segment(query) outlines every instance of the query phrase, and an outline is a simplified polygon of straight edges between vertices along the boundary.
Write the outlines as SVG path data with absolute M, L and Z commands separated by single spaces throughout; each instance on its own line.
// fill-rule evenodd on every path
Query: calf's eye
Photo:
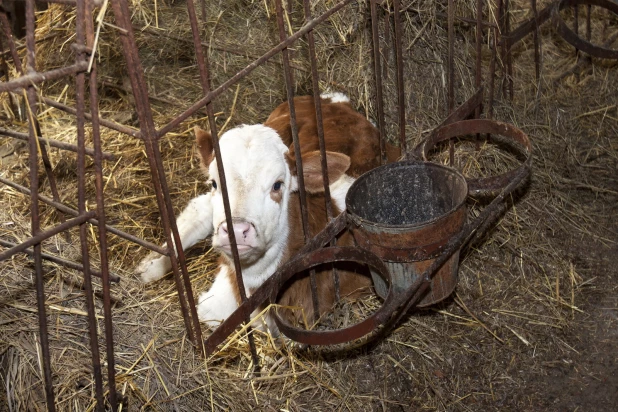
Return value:
M 272 188 L 273 191 L 278 191 L 280 190 L 283 183 L 284 182 L 278 181 L 275 183 L 274 184 Z
M 216 190 L 217 188 L 217 184 L 215 180 L 213 180 L 210 182 L 213 189 Z

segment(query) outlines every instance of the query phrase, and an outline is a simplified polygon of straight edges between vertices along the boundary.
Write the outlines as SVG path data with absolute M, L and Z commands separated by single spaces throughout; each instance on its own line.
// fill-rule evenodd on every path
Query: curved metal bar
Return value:
M 577 49 L 582 51 L 594 57 L 606 59 L 618 59 L 618 49 L 612 49 L 602 46 L 595 45 L 582 38 L 571 29 L 567 25 L 560 14 L 561 9 L 569 6 L 586 5 L 594 5 L 608 10 L 618 15 L 618 3 L 607 0 L 562 0 L 555 5 L 552 11 L 552 17 L 553 23 L 557 31 L 563 39 L 572 45 Z
M 272 314 L 280 331 L 293 340 L 304 344 L 319 345 L 344 343 L 364 336 L 384 324 L 392 315 L 394 309 L 393 304 L 396 296 L 392 287 L 390 274 L 384 263 L 377 256 L 370 252 L 362 249 L 350 247 L 329 247 L 331 248 L 320 249 L 302 255 L 285 265 L 280 274 L 278 287 L 274 289 L 271 298 L 272 302 L 276 301 L 280 287 L 295 274 L 322 264 L 345 261 L 351 261 L 368 265 L 389 282 L 389 289 L 383 305 L 372 315 L 357 324 L 342 329 L 330 330 L 308 330 L 293 326 L 278 314 L 277 309 Z
M 461 121 L 443 126 L 437 129 L 424 141 L 417 147 L 416 151 L 421 153 L 423 159 L 427 161 L 429 152 L 441 141 L 449 140 L 458 136 L 484 134 L 490 134 L 503 136 L 509 139 L 505 143 L 518 152 L 527 160 L 516 168 L 500 175 L 483 178 L 467 178 L 470 195 L 494 195 L 501 190 L 505 188 L 514 177 L 524 168 L 527 161 L 531 157 L 532 147 L 526 134 L 521 130 L 510 124 L 487 119 L 474 119 Z M 514 144 L 520 145 L 519 147 Z

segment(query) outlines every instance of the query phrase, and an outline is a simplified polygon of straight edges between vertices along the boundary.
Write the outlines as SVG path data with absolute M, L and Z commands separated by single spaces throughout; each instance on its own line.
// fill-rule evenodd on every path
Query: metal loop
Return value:
M 368 265 L 389 283 L 389 289 L 382 306 L 368 318 L 354 325 L 342 329 L 323 331 L 302 329 L 294 326 L 282 318 L 276 310 L 272 314 L 280 331 L 289 338 L 297 342 L 313 345 L 328 345 L 344 343 L 363 337 L 385 323 L 391 316 L 393 312 L 392 304 L 395 299 L 395 294 L 392 287 L 390 273 L 384 264 L 377 256 L 360 248 L 348 247 L 328 247 L 330 248 L 319 249 L 300 256 L 287 264 L 281 271 L 279 282 L 279 288 L 274 288 L 271 301 L 275 302 L 281 286 L 289 279 L 296 274 L 322 264 L 335 262 L 350 261 Z
M 514 169 L 499 175 L 482 178 L 466 178 L 469 189 L 469 194 L 473 196 L 485 195 L 489 196 L 493 196 L 505 188 L 514 177 L 518 175 L 527 162 L 531 155 L 532 149 L 528 136 L 521 130 L 510 124 L 487 119 L 475 119 L 471 120 L 465 120 L 445 125 L 435 130 L 420 146 L 423 159 L 427 161 L 429 152 L 435 147 L 437 143 L 451 139 L 458 136 L 484 134 L 493 134 L 502 136 L 508 139 L 506 143 L 519 154 L 526 159 L 521 165 Z
M 618 15 L 618 3 L 606 0 L 562 0 L 555 5 L 552 11 L 552 18 L 556 29 L 562 38 L 577 49 L 582 51 L 594 57 L 606 59 L 618 59 L 618 50 L 595 45 L 582 38 L 571 29 L 567 25 L 560 14 L 561 9 L 569 6 L 588 5 L 594 5 L 608 10 Z

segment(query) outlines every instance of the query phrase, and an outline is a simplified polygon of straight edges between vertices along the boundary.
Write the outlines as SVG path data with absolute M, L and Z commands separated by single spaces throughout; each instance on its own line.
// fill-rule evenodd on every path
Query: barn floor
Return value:
M 540 80 L 536 82 L 531 35 L 514 49 L 514 97 L 512 101 L 498 88 L 495 118 L 512 123 L 528 134 L 534 147 L 534 174 L 511 208 L 483 239 L 462 253 L 458 286 L 452 297 L 430 309 L 415 311 L 383 340 L 352 349 L 300 348 L 288 342 L 257 336 L 261 375 L 255 376 L 246 338 L 241 332 L 204 361 L 187 341 L 172 278 L 143 286 L 132 271 L 146 250 L 110 234 L 110 266 L 123 279 L 112 287 L 117 388 L 124 400 L 123 411 L 271 410 L 276 411 L 408 411 L 427 410 L 450 411 L 614 411 L 618 402 L 618 218 L 618 66 L 615 61 L 585 61 L 546 24 L 541 30 L 543 63 Z M 32 262 L 22 255 L 0 263 L 0 411 L 44 411 L 44 402 Z M 150 3 L 133 0 L 134 24 L 158 127 L 202 96 L 190 43 L 184 1 L 159 2 L 156 16 Z M 81 274 L 54 264 L 44 264 L 54 388 L 58 410 L 83 412 L 94 409 L 94 394 Z M 445 2 L 411 0 L 405 4 L 407 133 L 410 146 L 417 143 L 446 116 L 446 37 Z M 106 211 L 112 225 L 156 243 L 161 241 L 159 217 L 142 142 L 104 128 L 103 149 L 117 156 L 104 164 Z M 215 86 L 221 83 L 277 42 L 271 2 L 209 2 L 207 29 L 213 40 L 208 45 Z M 355 5 L 317 31 L 322 87 L 348 93 L 358 110 L 374 119 L 367 27 L 362 26 L 363 7 Z M 280 63 L 275 58 L 215 100 L 218 127 L 228 129 L 238 124 L 261 122 L 285 97 Z M 202 112 L 165 137 L 160 145 L 176 211 L 207 187 L 195 157 L 191 128 L 208 122 Z M 102 28 L 99 56 L 101 116 L 131 127 L 138 127 L 121 54 L 112 26 Z M 64 46 L 72 31 L 65 6 L 53 5 L 39 16 L 39 65 L 54 68 L 72 61 L 71 49 Z M 29 238 L 29 198 L 1 184 L 0 238 L 16 243 Z M 460 104 L 474 92 L 474 27 L 457 25 L 457 100 Z M 27 147 L 0 136 L 0 176 L 28 186 Z M 495 148 L 483 146 L 478 153 L 457 145 L 458 165 L 468 174 L 493 173 L 508 166 Z M 76 162 L 74 154 L 49 149 L 63 202 L 76 206 Z M 196 295 L 210 286 L 215 259 L 206 242 L 192 249 L 188 265 Z M 75 143 L 75 120 L 60 111 L 44 108 L 40 116 L 44 136 Z M 80 261 L 78 231 L 72 231 L 70 240 L 61 235 L 44 242 L 44 251 Z M 309 72 L 303 43 L 292 51 L 298 95 L 310 92 Z M 25 132 L 28 126 L 2 101 L 0 127 Z M 387 122 L 394 126 L 396 117 L 392 72 L 385 70 Z M 617 18 L 596 15 L 593 36 L 610 37 L 617 27 Z M 71 102 L 70 81 L 44 84 L 44 94 Z M 530 16 L 529 1 L 512 1 L 514 24 Z M 350 310 L 353 315 L 377 309 L 381 301 L 371 296 Z M 42 225 L 57 225 L 59 215 L 50 207 L 42 206 Z M 458 14 L 472 19 L 475 2 L 458 2 Z M 95 228 L 90 231 L 89 246 L 96 267 L 98 253 Z M 490 54 L 485 36 L 482 56 L 486 75 Z M 99 280 L 95 281 L 97 312 L 102 314 Z M 298 13 L 289 16 L 295 29 L 302 23 Z M 42 192 L 49 196 L 49 187 L 41 171 Z M 95 205 L 91 178 L 89 187 L 90 205 Z M 393 64 L 393 53 L 386 51 L 383 59 Z M 483 206 L 471 203 L 473 216 Z

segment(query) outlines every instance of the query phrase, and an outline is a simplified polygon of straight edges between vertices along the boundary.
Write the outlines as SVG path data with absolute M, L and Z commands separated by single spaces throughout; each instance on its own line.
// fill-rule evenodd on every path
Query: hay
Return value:
M 609 217 L 614 213 L 618 188 L 613 174 L 618 163 L 616 85 L 618 81 L 615 63 L 595 60 L 572 70 L 578 59 L 571 48 L 545 25 L 541 30 L 543 68 L 540 81 L 535 81 L 531 35 L 513 50 L 515 99 L 511 103 L 499 93 L 494 112 L 498 119 L 513 123 L 529 134 L 535 148 L 535 171 L 527 191 L 489 234 L 464 253 L 456 295 L 439 306 L 415 312 L 382 341 L 349 349 L 303 348 L 256 332 L 261 372 L 256 378 L 245 333 L 239 330 L 214 356 L 201 360 L 186 339 L 173 281 L 169 277 L 152 285 L 142 286 L 131 270 L 146 251 L 115 236 L 109 235 L 110 266 L 123 280 L 112 288 L 117 384 L 129 410 L 403 410 L 573 409 L 566 396 L 544 379 L 554 371 L 584 361 L 585 349 L 594 343 L 581 331 L 599 324 L 596 301 L 608 308 L 616 308 L 615 277 L 612 284 L 608 248 L 616 248 L 616 227 Z M 134 21 L 156 123 L 161 126 L 202 95 L 189 39 L 189 28 L 183 2 L 134 2 Z M 21 254 L 1 263 L 0 368 L 4 400 L 16 410 L 44 410 L 32 263 Z M 409 147 L 420 140 L 446 116 L 446 2 L 404 1 L 406 131 Z M 59 411 L 87 411 L 95 406 L 81 274 L 48 262 L 44 263 L 54 387 Z M 347 92 L 360 111 L 375 120 L 370 40 L 365 4 L 354 4 L 315 31 L 322 88 Z M 106 212 L 111 225 L 157 243 L 162 235 L 142 141 L 102 128 L 103 149 L 117 156 L 104 164 Z M 209 3 L 204 27 L 214 86 L 223 82 L 277 42 L 273 3 L 266 1 Z M 286 98 L 280 62 L 276 57 L 214 101 L 218 127 L 263 121 L 272 109 Z M 137 126 L 125 69 L 109 9 L 99 38 L 98 57 L 101 116 L 129 126 Z M 160 142 L 173 205 L 177 211 L 206 187 L 196 160 L 190 128 L 208 123 L 203 112 L 184 123 Z M 71 36 L 74 31 L 71 11 L 62 5 L 52 5 L 38 16 L 38 67 L 49 69 L 72 63 Z M 507 170 L 518 162 L 491 145 L 483 145 L 479 151 L 463 142 L 457 146 L 457 165 L 470 177 Z M 0 237 L 16 244 L 29 236 L 29 198 L 3 185 Z M 458 23 L 456 56 L 457 102 L 462 102 L 474 92 L 474 26 Z M 75 155 L 49 148 L 64 203 L 74 207 L 76 195 Z M 214 258 L 207 241 L 193 250 L 188 265 L 195 292 L 205 291 L 213 280 Z M 75 124 L 71 116 L 44 106 L 39 117 L 45 137 L 75 143 Z M 27 150 L 17 145 L 3 154 L 0 172 L 6 178 L 27 186 Z M 396 103 L 392 50 L 384 49 L 385 100 L 389 139 L 396 134 Z M 300 41 L 291 51 L 297 94 L 312 91 L 305 43 Z M 378 309 L 381 301 L 374 297 L 336 309 L 332 322 L 352 322 Z M 43 250 L 79 262 L 78 231 L 71 231 L 71 240 L 58 236 L 43 243 Z M 72 85 L 64 80 L 42 86 L 40 94 L 73 105 Z M 594 10 L 593 39 L 606 39 L 615 32 L 616 22 Z M 3 101 L 0 126 L 25 133 L 27 126 Z M 513 25 L 531 16 L 528 2 L 512 2 Z M 57 211 L 42 205 L 42 227 L 56 225 Z M 474 18 L 475 2 L 458 2 L 458 16 Z M 93 266 L 98 267 L 96 229 L 91 229 L 89 241 Z M 297 4 L 288 18 L 295 30 L 303 23 Z M 94 205 L 92 165 L 88 159 L 88 199 Z M 102 315 L 100 282 L 95 281 L 96 312 Z M 483 50 L 484 68 L 490 64 L 487 32 Z M 331 2 L 317 2 L 315 14 Z M 0 148 L 15 142 L 0 137 Z M 470 204 L 473 216 L 483 204 Z M 587 382 L 581 374 L 571 373 L 578 382 Z M 43 180 L 42 192 L 49 194 L 48 182 Z M 494 5 L 487 20 L 494 21 Z

